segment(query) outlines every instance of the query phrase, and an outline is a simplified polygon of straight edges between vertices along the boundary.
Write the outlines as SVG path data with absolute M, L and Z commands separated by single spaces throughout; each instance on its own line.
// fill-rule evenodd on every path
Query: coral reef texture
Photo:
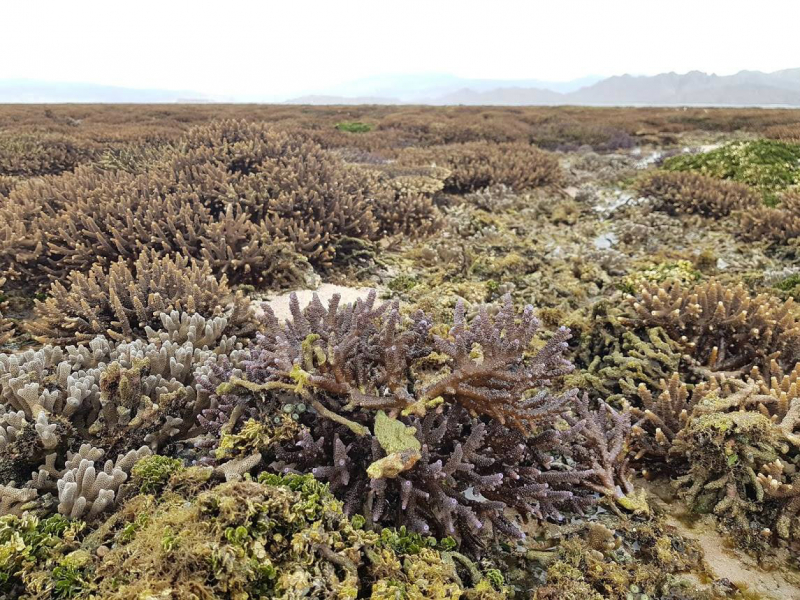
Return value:
M 0 599 L 81 600 L 119 599 L 630 600 L 800 599 L 800 251 L 800 140 L 793 111 L 374 106 L 90 106 L 0 107 Z

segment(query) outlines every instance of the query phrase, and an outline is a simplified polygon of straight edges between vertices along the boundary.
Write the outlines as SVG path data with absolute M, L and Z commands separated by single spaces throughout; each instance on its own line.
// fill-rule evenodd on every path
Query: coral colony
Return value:
M 345 122 L 330 108 L 230 107 L 230 118 L 217 120 L 203 107 L 170 108 L 152 115 L 152 130 L 134 124 L 134 113 L 154 108 L 60 107 L 42 116 L 24 108 L 0 121 L 0 598 L 214 598 L 535 599 L 748 598 L 742 583 L 716 578 L 701 542 L 674 515 L 689 516 L 734 551 L 780 570 L 796 562 L 800 527 L 800 324 L 796 235 L 800 230 L 800 166 L 796 127 L 783 112 L 713 111 L 701 121 L 649 108 L 646 134 L 637 112 L 621 110 L 360 108 Z M 352 301 L 335 292 L 304 302 L 292 292 L 284 314 L 269 300 L 285 292 L 318 287 L 321 281 L 360 288 Z M 753 140 L 725 144 L 727 122 L 748 113 Z M 711 137 L 722 145 L 711 152 L 681 152 L 680 144 L 699 146 Z M 662 154 L 642 163 L 642 147 Z

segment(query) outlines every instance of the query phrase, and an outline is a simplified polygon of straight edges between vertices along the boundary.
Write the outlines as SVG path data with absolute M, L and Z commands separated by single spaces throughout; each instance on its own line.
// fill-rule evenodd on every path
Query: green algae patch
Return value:
M 335 128 L 339 131 L 350 133 L 364 133 L 368 132 L 372 130 L 372 126 L 366 123 L 355 121 L 344 121 L 336 124 Z
M 777 192 L 800 184 L 800 145 L 771 140 L 762 139 L 753 141 L 735 142 L 707 152 L 674 156 L 664 161 L 663 168 L 670 171 L 693 171 L 717 178 L 735 181 L 749 185 L 761 191 L 767 204 L 775 204 Z

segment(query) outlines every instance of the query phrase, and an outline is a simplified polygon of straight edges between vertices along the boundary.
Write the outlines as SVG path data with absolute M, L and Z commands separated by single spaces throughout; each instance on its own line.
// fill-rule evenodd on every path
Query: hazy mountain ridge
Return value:
M 531 105 L 584 105 L 588 106 L 631 105 L 800 106 L 800 68 L 767 73 L 756 71 L 741 71 L 733 75 L 721 76 L 696 71 L 680 74 L 672 72 L 649 76 L 620 75 L 603 79 L 594 76 L 563 82 L 551 82 L 532 79 L 514 80 L 467 79 L 445 74 L 381 75 L 339 85 L 286 100 L 290 104 L 332 105 L 383 104 L 478 105 L 518 106 Z M 136 89 L 102 85 L 24 80 L 0 80 L 0 103 L 130 103 L 227 102 L 246 101 L 233 97 L 219 98 L 191 91 L 146 89 Z M 248 96 L 247 102 L 276 102 L 280 99 Z
M 626 75 L 609 77 L 572 91 L 564 92 L 544 87 L 525 87 L 497 81 L 492 88 L 487 89 L 486 80 L 482 80 L 481 90 L 466 86 L 438 96 L 431 95 L 417 103 L 439 105 L 556 105 L 717 105 L 800 106 L 800 68 L 766 73 L 755 71 L 743 71 L 726 77 L 694 71 L 683 74 L 665 73 L 653 76 L 636 76 Z M 396 104 L 409 103 L 396 96 L 379 103 L 374 98 L 327 96 L 325 104 L 359 104 L 378 103 Z M 306 97 L 286 101 L 290 103 L 301 103 Z
M 181 102 L 186 103 L 209 102 L 213 100 L 207 96 L 198 92 L 183 90 L 139 89 L 87 83 L 58 82 L 14 79 L 16 80 L 0 80 L 0 103 L 176 103 Z

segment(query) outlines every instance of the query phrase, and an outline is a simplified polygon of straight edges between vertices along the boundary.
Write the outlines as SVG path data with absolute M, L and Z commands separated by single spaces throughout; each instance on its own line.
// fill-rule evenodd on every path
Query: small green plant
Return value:
M 20 581 L 21 575 L 29 564 L 45 563 L 60 552 L 75 536 L 84 525 L 78 521 L 70 523 L 65 517 L 57 515 L 41 520 L 30 514 L 26 514 L 21 517 L 10 515 L 0 518 L 0 589 L 9 589 Z M 70 597 L 62 595 L 57 597 Z
M 434 549 L 442 551 L 451 551 L 455 549 L 457 545 L 453 538 L 446 537 L 439 541 L 435 537 L 429 536 L 425 536 L 412 532 L 407 531 L 405 525 L 397 529 L 391 528 L 384 528 L 381 532 L 380 536 L 382 545 L 387 548 L 399 554 L 418 554 L 424 549 Z
M 792 291 L 798 286 L 800 286 L 800 273 L 796 273 L 798 274 L 793 274 L 778 282 L 772 286 L 781 291 L 788 292 Z
M 62 599 L 76 598 L 86 589 L 88 585 L 86 569 L 91 563 L 91 559 L 88 553 L 82 550 L 78 550 L 62 558 L 62 563 L 52 569 L 53 591 L 53 598 Z
M 182 469 L 184 464 L 180 460 L 158 455 L 152 455 L 144 458 L 138 461 L 132 470 L 133 483 L 138 486 L 142 493 L 156 493 L 163 489 L 172 474 Z
M 344 121 L 336 124 L 336 129 L 343 132 L 354 133 L 364 133 L 368 132 L 372 130 L 372 126 L 368 124 L 356 121 L 351 122 L 349 121 Z

